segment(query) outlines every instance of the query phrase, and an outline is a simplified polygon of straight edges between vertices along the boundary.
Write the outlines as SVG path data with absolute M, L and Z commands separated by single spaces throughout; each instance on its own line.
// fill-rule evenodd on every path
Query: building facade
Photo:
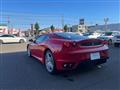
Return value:
M 0 34 L 8 34 L 8 26 L 5 24 L 0 24 Z
M 75 32 L 84 33 L 88 31 L 88 29 L 86 25 L 73 25 L 72 28 L 72 32 Z
M 73 25 L 72 28 L 72 32 L 83 33 L 87 32 L 88 30 L 88 29 L 84 22 L 85 21 L 84 18 L 82 18 L 79 20 L 79 24 L 77 25 Z

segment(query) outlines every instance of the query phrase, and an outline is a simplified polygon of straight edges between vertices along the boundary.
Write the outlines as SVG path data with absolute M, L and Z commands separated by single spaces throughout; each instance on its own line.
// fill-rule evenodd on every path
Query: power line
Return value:
M 15 16 L 13 15 L 22 16 L 20 15 L 25 16 L 30 16 L 41 17 L 39 16 L 46 17 L 51 16 L 52 17 L 57 16 L 58 17 L 59 16 L 60 17 L 64 14 L 43 14 L 35 15 L 37 14 L 32 14 L 28 13 L 30 14 L 20 13 L 14 13 L 8 12 L 4 12 L 2 13 L 7 15 L 11 16 L 9 15 Z

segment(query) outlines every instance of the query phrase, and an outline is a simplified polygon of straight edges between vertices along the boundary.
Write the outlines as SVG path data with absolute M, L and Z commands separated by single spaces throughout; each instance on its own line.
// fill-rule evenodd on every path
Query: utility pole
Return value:
M 68 25 L 68 32 L 71 32 L 71 25 L 70 24 L 66 24 Z
M 8 15 L 7 19 L 8 27 L 8 34 L 10 34 L 10 17 Z
M 35 32 L 34 31 L 34 24 L 31 24 L 31 31 L 30 29 L 31 33 L 30 31 L 31 36 L 34 36 Z
M 107 24 L 109 20 L 109 18 L 104 18 L 105 25 L 105 29 L 107 32 Z
M 98 29 L 98 24 L 97 23 L 95 24 L 96 30 L 97 32 Z

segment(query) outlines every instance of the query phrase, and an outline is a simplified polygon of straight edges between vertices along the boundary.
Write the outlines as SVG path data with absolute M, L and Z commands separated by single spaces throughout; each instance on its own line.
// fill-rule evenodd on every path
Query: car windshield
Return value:
M 83 40 L 88 38 L 84 36 L 83 36 L 73 33 L 55 33 L 56 35 L 65 39 L 70 40 Z

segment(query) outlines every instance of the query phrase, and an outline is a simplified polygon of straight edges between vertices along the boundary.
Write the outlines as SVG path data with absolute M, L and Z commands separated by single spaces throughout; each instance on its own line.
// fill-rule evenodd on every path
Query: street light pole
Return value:
M 109 18 L 104 18 L 105 25 L 105 29 L 107 32 L 107 25 Z
M 8 15 L 7 19 L 8 27 L 8 34 L 10 34 L 10 17 Z
M 72 25 L 68 24 L 68 32 L 71 32 L 71 26 Z

